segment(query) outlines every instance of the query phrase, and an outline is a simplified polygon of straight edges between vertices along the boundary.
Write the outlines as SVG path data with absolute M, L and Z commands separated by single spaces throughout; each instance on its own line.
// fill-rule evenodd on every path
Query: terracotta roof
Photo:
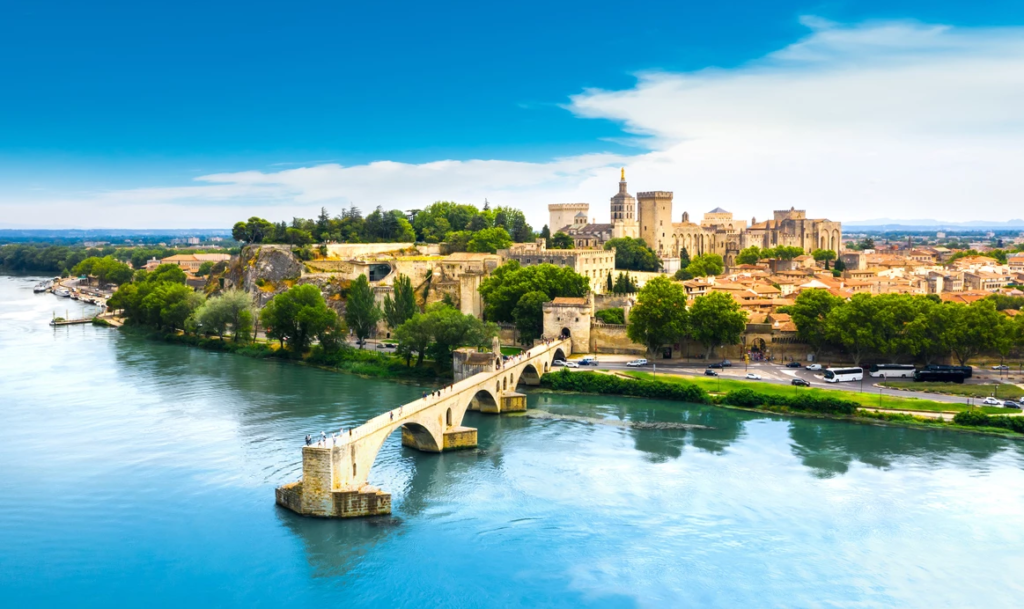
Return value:
M 573 306 L 586 305 L 587 303 L 587 298 L 561 297 L 556 297 L 552 302 L 552 304 L 557 305 L 575 305 Z
M 989 297 L 991 294 L 987 292 L 971 292 L 951 293 L 945 292 L 940 294 L 940 300 L 947 302 L 955 302 L 967 304 Z

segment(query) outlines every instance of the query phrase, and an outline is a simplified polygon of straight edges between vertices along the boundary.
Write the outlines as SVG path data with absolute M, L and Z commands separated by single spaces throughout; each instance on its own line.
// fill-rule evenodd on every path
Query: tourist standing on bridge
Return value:
M 305 440 L 306 446 L 310 446 L 312 442 L 312 439 L 310 434 L 308 434 L 305 436 Z

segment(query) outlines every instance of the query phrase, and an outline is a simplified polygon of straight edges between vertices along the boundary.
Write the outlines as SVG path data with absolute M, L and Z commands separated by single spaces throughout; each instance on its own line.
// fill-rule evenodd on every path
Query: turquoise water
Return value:
M 1024 562 L 1024 446 L 990 437 L 773 417 L 674 403 L 589 396 L 530 395 L 529 406 L 559 413 L 631 420 L 698 422 L 716 427 L 705 431 L 642 431 L 572 422 L 468 414 L 466 424 L 479 428 L 480 450 L 437 455 L 401 448 L 397 433 L 384 445 L 369 481 L 393 493 L 394 513 L 390 518 L 338 521 L 306 519 L 275 507 L 273 489 L 299 477 L 302 436 L 350 426 L 421 393 L 422 388 L 150 342 L 93 326 L 47 327 L 51 313 L 84 306 L 31 292 L 35 278 L 0 276 L 0 604 L 6 606 L 89 606 L 136 603 L 148 606 L 339 603 L 391 607 L 600 607 L 753 606 L 984 607 L 1019 606 Z

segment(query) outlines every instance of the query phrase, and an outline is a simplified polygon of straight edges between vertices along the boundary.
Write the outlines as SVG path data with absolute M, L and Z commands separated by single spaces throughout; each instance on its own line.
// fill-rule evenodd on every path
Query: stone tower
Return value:
M 589 203 L 560 203 L 560 204 L 548 204 L 550 218 L 549 225 L 549 229 L 552 234 L 563 228 L 574 225 L 577 214 L 582 213 L 586 216 L 589 211 Z
M 618 193 L 611 198 L 611 222 L 613 226 L 612 233 L 613 238 L 629 237 L 636 238 L 640 235 L 637 221 L 636 204 L 634 197 L 627 192 L 627 184 L 625 180 L 623 167 L 621 173 Z
M 639 211 L 639 236 L 660 256 L 670 255 L 671 244 L 673 237 L 672 218 L 673 193 L 664 191 L 639 192 L 637 196 Z

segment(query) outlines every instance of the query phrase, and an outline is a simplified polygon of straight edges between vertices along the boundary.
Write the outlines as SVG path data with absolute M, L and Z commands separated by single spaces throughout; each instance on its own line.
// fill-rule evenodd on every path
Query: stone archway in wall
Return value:
M 564 339 L 569 338 L 571 338 L 571 333 L 568 327 L 563 327 L 561 330 L 560 334 L 560 338 Z
M 567 359 L 565 354 L 561 347 L 555 349 L 552 361 L 560 360 L 564 361 Z

